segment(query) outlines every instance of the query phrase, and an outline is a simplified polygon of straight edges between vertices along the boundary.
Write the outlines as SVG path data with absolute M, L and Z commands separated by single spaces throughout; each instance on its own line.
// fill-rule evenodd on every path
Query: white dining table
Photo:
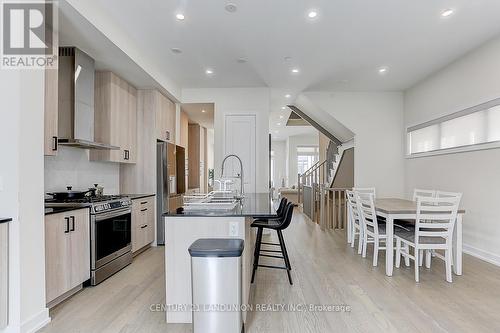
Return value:
M 415 220 L 416 218 L 417 207 L 416 202 L 409 200 L 394 198 L 380 198 L 375 200 L 375 205 L 376 215 L 386 218 L 386 231 L 387 235 L 386 254 L 386 276 L 392 276 L 393 272 L 394 256 L 394 220 Z M 458 212 L 453 234 L 453 270 L 456 275 L 462 275 L 462 250 L 463 246 L 462 241 L 462 223 L 465 210 L 461 209 Z

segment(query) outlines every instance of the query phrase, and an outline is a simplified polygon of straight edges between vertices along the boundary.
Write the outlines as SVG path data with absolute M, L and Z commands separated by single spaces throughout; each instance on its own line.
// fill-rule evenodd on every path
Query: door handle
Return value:
M 73 216 L 69 217 L 71 218 L 72 225 L 70 231 L 75 231 L 75 217 Z
M 143 208 L 145 209 L 141 209 L 141 212 L 147 211 L 147 208 Z
M 149 225 L 146 224 L 142 226 L 141 225 L 141 229 L 143 229 L 147 227 Z
M 64 233 L 68 233 L 70 232 L 69 223 L 70 218 L 68 217 L 64 217 L 64 218 L 66 222 L 66 228 L 64 232 Z
M 53 145 L 52 149 L 53 151 L 57 151 L 58 149 L 58 138 L 57 136 L 53 136 Z

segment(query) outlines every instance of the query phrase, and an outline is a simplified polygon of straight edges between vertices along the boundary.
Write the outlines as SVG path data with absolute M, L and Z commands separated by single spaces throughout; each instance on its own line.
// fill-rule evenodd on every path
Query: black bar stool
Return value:
M 290 262 L 286 248 L 284 239 L 281 231 L 285 229 L 290 225 L 292 219 L 294 204 L 288 202 L 283 210 L 284 212 L 278 219 L 256 219 L 250 226 L 258 228 L 257 232 L 257 236 L 254 254 L 254 259 L 251 283 L 254 283 L 255 274 L 258 267 L 281 269 L 286 269 L 290 285 L 294 285 L 293 284 L 290 272 L 292 268 Z M 262 236 L 264 228 L 276 230 L 278 237 L 279 243 L 272 243 L 262 242 Z M 265 265 L 259 264 L 259 260 L 260 256 L 282 259 L 284 260 L 285 266 L 281 266 Z M 273 250 L 261 249 L 262 244 L 267 245 L 280 246 L 281 250 Z M 277 254 L 281 254 L 283 256 L 278 256 Z M 263 254 L 260 252 L 266 252 Z M 266 253 L 272 253 L 270 254 L 264 254 Z

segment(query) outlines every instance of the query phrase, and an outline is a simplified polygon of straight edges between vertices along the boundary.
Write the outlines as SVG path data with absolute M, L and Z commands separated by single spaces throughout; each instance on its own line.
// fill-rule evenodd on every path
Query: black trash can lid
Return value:
M 244 241 L 241 239 L 233 239 L 221 238 L 217 239 L 213 238 L 207 238 L 205 239 L 198 239 L 190 246 L 188 250 L 192 258 L 193 257 L 241 257 L 244 247 Z

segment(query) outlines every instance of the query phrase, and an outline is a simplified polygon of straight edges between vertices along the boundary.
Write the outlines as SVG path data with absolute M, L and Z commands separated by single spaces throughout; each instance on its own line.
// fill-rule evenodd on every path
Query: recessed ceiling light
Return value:
M 285 117 L 282 115 L 280 115 L 279 118 L 282 119 Z
M 307 13 L 309 14 L 307 14 L 310 19 L 312 19 L 316 18 L 318 14 L 317 11 L 313 10 L 312 10 Z
M 298 68 L 294 68 L 290 71 L 294 74 L 298 74 L 299 73 L 299 69 Z
M 237 11 L 237 7 L 236 4 L 232 3 L 227 3 L 225 6 L 225 10 L 231 13 L 233 13 Z
M 181 21 L 185 19 L 185 18 L 184 14 L 180 13 L 177 13 L 176 15 L 176 19 Z
M 454 10 L 452 9 L 447 9 L 445 10 L 441 13 L 442 18 L 443 17 L 447 17 L 451 16 L 454 12 Z
M 205 73 L 208 75 L 212 75 L 214 73 L 212 69 L 206 69 Z
M 383 74 L 387 73 L 388 69 L 387 67 L 382 67 L 378 69 L 379 74 Z
M 277 130 L 275 131 L 273 132 L 277 134 L 280 132 Z
M 281 126 L 281 122 L 280 124 L 278 121 L 277 126 Z
M 247 59 L 240 57 L 242 58 L 238 58 L 237 61 L 238 63 L 242 64 L 247 62 Z
M 287 94 L 286 93 L 285 98 L 289 98 L 292 96 L 289 94 Z
M 284 106 L 282 106 L 281 109 L 284 110 L 287 108 Z
M 207 111 L 204 109 L 202 109 L 201 112 L 204 113 Z
M 292 58 L 289 56 L 285 56 L 284 59 L 285 62 L 289 62 Z
M 182 53 L 182 50 L 178 48 L 171 48 L 172 53 L 178 54 Z

